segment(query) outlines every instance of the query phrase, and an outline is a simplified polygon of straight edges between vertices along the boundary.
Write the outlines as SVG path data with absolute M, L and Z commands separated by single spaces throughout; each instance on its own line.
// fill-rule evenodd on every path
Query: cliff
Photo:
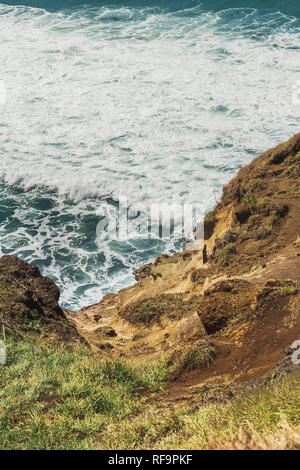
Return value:
M 141 267 L 135 272 L 136 284 L 115 294 L 106 295 L 100 303 L 70 314 L 78 329 L 90 344 L 93 350 L 115 357 L 128 357 L 143 361 L 168 355 L 177 358 L 196 348 L 213 348 L 213 360 L 209 368 L 198 368 L 185 374 L 184 379 L 192 389 L 202 383 L 221 383 L 228 380 L 243 382 L 255 379 L 265 373 L 284 358 L 284 352 L 294 340 L 300 338 L 300 297 L 298 287 L 300 276 L 300 133 L 287 142 L 262 154 L 249 165 L 241 169 L 238 174 L 224 189 L 221 200 L 212 212 L 206 216 L 204 223 L 205 239 L 205 257 L 202 249 L 195 251 L 186 250 L 173 256 L 159 255 L 154 263 Z
M 263 154 L 241 170 L 225 188 L 220 202 L 204 221 L 205 244 L 197 251 L 186 250 L 173 256 L 159 255 L 154 262 L 135 270 L 136 284 L 115 294 L 106 295 L 99 303 L 72 313 L 59 306 L 59 290 L 51 280 L 42 276 L 37 268 L 11 256 L 0 258 L 0 307 L 7 330 L 7 365 L 0 367 L 0 447 L 6 449 L 202 449 L 299 449 L 299 367 L 292 360 L 291 344 L 300 338 L 300 263 L 300 133 L 287 142 Z
M 8 327 L 26 331 L 42 330 L 45 338 L 72 342 L 87 340 L 93 351 L 116 358 L 123 357 L 145 362 L 167 356 L 175 365 L 174 380 L 181 376 L 192 389 L 203 383 L 244 382 L 258 378 L 284 358 L 284 352 L 300 335 L 300 297 L 298 287 L 300 276 L 300 133 L 287 142 L 262 154 L 249 165 L 241 169 L 238 174 L 224 189 L 221 201 L 204 220 L 205 246 L 198 250 L 186 250 L 173 256 L 159 255 L 154 262 L 135 270 L 136 284 L 115 294 L 108 294 L 99 303 L 74 312 L 63 311 L 59 305 L 59 291 L 52 281 L 41 276 L 38 268 L 6 255 L 0 259 L 1 303 Z M 210 367 L 183 367 L 178 358 L 197 355 L 201 350 L 210 363 Z

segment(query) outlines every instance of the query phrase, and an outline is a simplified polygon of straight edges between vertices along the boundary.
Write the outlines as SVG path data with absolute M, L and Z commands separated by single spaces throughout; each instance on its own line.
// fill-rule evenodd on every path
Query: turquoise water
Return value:
M 171 252 L 181 247 L 182 240 L 131 236 L 126 242 L 108 236 L 97 243 L 96 228 L 104 209 L 109 215 L 118 204 L 120 196 L 125 195 L 133 208 L 132 225 L 135 219 L 134 208 L 139 202 L 147 206 L 157 202 L 188 204 L 201 203 L 205 212 L 212 208 L 223 187 L 241 167 L 262 151 L 283 141 L 299 131 L 300 111 L 300 6 L 298 1 L 160 1 L 100 2 L 25 0 L 0 4 L 1 80 L 6 89 L 6 102 L 0 105 L 0 194 L 0 250 L 35 264 L 61 287 L 63 305 L 74 309 L 98 301 L 106 292 L 119 290 L 133 282 L 132 269 L 151 260 L 160 252 Z

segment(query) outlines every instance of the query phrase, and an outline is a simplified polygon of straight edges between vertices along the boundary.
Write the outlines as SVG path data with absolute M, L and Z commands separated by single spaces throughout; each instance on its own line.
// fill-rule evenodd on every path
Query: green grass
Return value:
M 293 295 L 297 293 L 298 288 L 296 282 L 295 284 L 284 286 L 279 288 L 279 292 L 280 296 L 284 296 Z
M 36 320 L 31 320 L 26 323 L 21 324 L 20 326 L 21 330 L 26 331 L 42 332 L 41 331 L 41 327 L 38 321 Z
M 256 205 L 257 201 L 256 197 L 252 194 L 247 194 L 243 197 L 242 202 L 243 202 L 252 206 L 252 205 Z
M 71 351 L 64 347 L 48 347 L 37 341 L 9 341 L 7 346 L 8 364 L 0 367 L 0 449 L 203 449 L 222 444 L 243 430 L 250 430 L 261 435 L 278 432 L 283 421 L 294 429 L 299 428 L 299 372 L 242 395 L 226 403 L 203 404 L 202 394 L 191 404 L 183 408 L 172 407 L 166 402 L 168 398 L 163 389 L 168 369 L 166 360 L 150 364 L 137 364 L 120 360 L 112 361 L 93 356 L 87 348 L 78 347 Z M 187 369 L 210 364 L 211 358 L 196 350 L 183 358 Z
M 157 410 L 150 406 L 146 407 L 142 414 L 136 415 L 133 419 L 122 421 L 118 427 L 114 425 L 102 437 L 102 447 L 109 449 L 160 449 L 167 450 L 182 449 L 186 450 L 216 448 L 227 443 L 229 438 L 233 443 L 240 433 L 244 431 L 260 436 L 268 436 L 279 432 L 279 437 L 283 423 L 289 425 L 291 433 L 299 429 L 299 408 L 300 404 L 299 393 L 299 369 L 297 374 L 286 377 L 279 381 L 275 381 L 264 387 L 249 391 L 237 397 L 226 403 L 215 403 L 201 406 L 201 395 L 199 399 L 199 405 L 195 404 L 181 409 L 172 409 L 168 407 Z
M 214 355 L 211 349 L 204 349 L 196 347 L 188 351 L 179 362 L 179 366 L 181 370 L 188 371 L 193 370 L 197 368 L 206 367 L 212 363 L 214 359 Z
M 87 348 L 79 348 L 69 351 L 61 347 L 47 347 L 40 344 L 21 341 L 9 341 L 7 347 L 8 363 L 4 366 L 0 366 L 0 449 L 85 449 L 93 447 L 93 443 L 103 426 L 108 426 L 131 412 L 139 410 L 144 401 L 142 391 L 155 392 L 161 390 L 166 373 L 166 366 L 164 362 L 142 365 L 130 365 L 124 361 L 111 361 L 93 357 Z
M 209 367 L 215 358 L 215 350 L 213 346 L 204 348 L 199 346 L 195 345 L 183 354 L 180 353 L 179 355 L 175 353 L 173 357 L 168 361 L 169 369 L 169 378 L 173 380 L 177 379 L 182 373 L 194 370 L 195 369 Z

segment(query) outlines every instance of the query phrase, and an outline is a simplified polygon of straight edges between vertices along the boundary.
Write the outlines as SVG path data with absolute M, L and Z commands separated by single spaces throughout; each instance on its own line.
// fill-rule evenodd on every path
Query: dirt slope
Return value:
M 260 377 L 284 358 L 284 350 L 300 337 L 300 322 L 299 318 L 300 296 L 298 287 L 300 279 L 300 133 L 287 142 L 261 155 L 249 165 L 241 169 L 238 174 L 224 189 L 221 201 L 205 220 L 205 247 L 198 250 L 186 250 L 173 256 L 161 255 L 153 263 L 141 267 L 135 272 L 136 284 L 115 294 L 109 294 L 97 304 L 69 314 L 94 350 L 114 357 L 129 357 L 146 361 L 168 355 L 182 355 L 205 340 L 213 343 L 216 357 L 209 367 L 196 367 L 191 371 L 185 372 L 170 386 L 175 394 L 193 390 L 204 384 L 243 382 Z

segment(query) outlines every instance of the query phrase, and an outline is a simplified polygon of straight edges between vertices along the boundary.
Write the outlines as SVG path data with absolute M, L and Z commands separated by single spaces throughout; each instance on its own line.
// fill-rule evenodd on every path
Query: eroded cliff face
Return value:
M 8 333 L 20 337 L 28 333 L 38 334 L 46 343 L 68 343 L 72 344 L 77 343 L 87 344 L 85 340 L 78 332 L 74 324 L 66 318 L 65 314 L 59 304 L 60 292 L 56 285 L 48 278 L 41 276 L 39 269 L 12 256 L 6 255 L 0 258 L 0 312 L 3 316 L 3 320 Z
M 166 356 L 175 364 L 171 377 L 174 396 L 181 393 L 180 380 L 191 393 L 204 384 L 214 386 L 221 383 L 239 383 L 257 379 L 283 360 L 287 349 L 296 339 L 300 339 L 300 206 L 300 133 L 287 142 L 263 154 L 241 170 L 224 190 L 221 201 L 204 220 L 205 241 L 197 250 L 186 250 L 173 256 L 159 255 L 154 262 L 135 270 L 136 284 L 115 294 L 108 294 L 97 304 L 72 312 L 59 308 L 59 290 L 50 280 L 41 276 L 38 269 L 7 255 L 0 259 L 0 302 L 12 327 L 34 328 L 39 324 L 45 337 L 54 341 L 81 342 L 83 336 L 95 353 L 114 358 L 122 357 L 146 362 Z
M 201 368 L 188 372 L 191 387 L 203 382 L 220 383 L 226 381 L 246 381 L 261 376 L 284 357 L 284 350 L 296 339 L 300 338 L 300 297 L 298 287 L 300 276 L 300 133 L 287 142 L 261 155 L 249 165 L 241 169 L 236 177 L 224 189 L 221 201 L 204 221 L 205 245 L 197 250 L 186 250 L 173 256 L 161 255 L 151 264 L 141 267 L 135 272 L 136 284 L 115 294 L 108 294 L 97 304 L 69 314 L 94 351 L 114 357 L 134 358 L 146 361 L 168 355 L 177 357 L 185 354 L 197 345 L 214 344 L 214 359 L 208 368 Z

